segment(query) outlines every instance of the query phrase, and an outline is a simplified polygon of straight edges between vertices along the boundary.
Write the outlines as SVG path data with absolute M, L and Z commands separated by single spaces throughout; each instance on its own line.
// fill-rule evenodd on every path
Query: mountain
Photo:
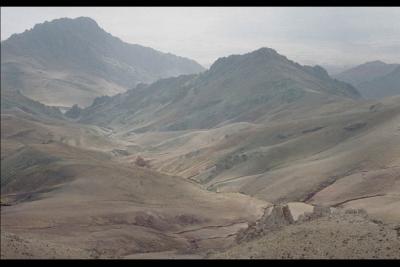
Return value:
M 220 58 L 205 72 L 161 79 L 151 84 L 140 83 L 132 89 L 114 96 L 98 96 L 89 107 L 83 108 L 75 105 L 64 114 L 57 109 L 32 100 L 15 90 L 1 90 L 1 258 L 203 258 L 250 257 L 269 258 L 312 257 L 335 258 L 396 257 L 398 246 L 398 223 L 400 219 L 400 95 L 379 100 L 364 99 L 352 85 L 331 78 L 323 68 L 299 65 L 269 48 L 263 48 L 251 53 Z M 325 246 L 319 241 L 327 239 Z
M 360 83 L 357 87 L 364 96 L 368 98 L 380 98 L 390 96 L 400 95 L 400 64 L 394 70 L 387 74 L 383 76 L 372 79 L 372 80 Z
M 348 84 L 332 79 L 323 68 L 319 67 L 302 66 L 279 54 L 274 49 L 262 48 L 253 52 L 242 55 L 234 55 L 219 59 L 206 71 L 197 75 L 186 75 L 173 78 L 163 79 L 149 85 L 140 85 L 135 88 L 124 93 L 112 97 L 95 100 L 93 105 L 82 111 L 80 121 L 94 124 L 140 132 L 152 130 L 176 130 L 199 129 L 214 127 L 222 123 L 246 121 L 253 121 L 277 108 L 301 103 L 305 104 L 320 103 L 317 99 L 323 101 L 345 99 L 356 99 L 360 97 L 356 89 Z
M 335 75 L 334 77 L 338 79 L 349 83 L 356 87 L 363 96 L 367 98 L 379 98 L 396 95 L 400 94 L 400 78 L 399 74 L 400 70 L 400 64 L 387 64 L 381 61 L 375 61 L 371 62 L 368 62 Z
M 134 87 L 140 82 L 149 83 L 161 78 L 201 72 L 205 69 L 195 61 L 162 52 L 135 44 L 126 43 L 106 32 L 92 19 L 85 17 L 80 17 L 75 19 L 63 18 L 35 25 L 32 29 L 20 34 L 15 34 L 1 43 L 1 87 L 7 89 L 20 90 L 24 95 L 48 105 L 61 106 L 71 106 L 75 104 L 82 106 L 89 106 L 95 97 L 105 95 L 113 95 Z
M 78 120 L 82 123 L 107 127 L 113 136 L 129 143 L 127 150 L 132 154 L 124 159 L 132 162 L 138 155 L 150 161 L 151 167 L 159 172 L 186 178 L 201 184 L 205 189 L 218 192 L 238 192 L 274 203 L 293 201 L 364 208 L 375 217 L 393 221 L 399 220 L 398 199 L 390 197 L 398 190 L 399 137 L 397 127 L 400 117 L 399 98 L 393 97 L 380 101 L 362 99 L 354 87 L 346 83 L 333 79 L 320 67 L 301 66 L 270 49 L 264 48 L 244 55 L 235 55 L 217 60 L 209 70 L 197 75 L 189 75 L 160 80 L 150 85 L 141 85 L 118 96 L 97 98 L 93 105 L 81 111 Z M 367 186 L 374 181 L 379 181 L 381 188 Z

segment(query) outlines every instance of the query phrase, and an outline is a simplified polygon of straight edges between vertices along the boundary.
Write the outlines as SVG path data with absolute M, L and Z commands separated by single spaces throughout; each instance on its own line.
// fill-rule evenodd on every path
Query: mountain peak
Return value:
M 77 17 L 73 19 L 71 19 L 69 20 L 73 20 L 85 23 L 89 23 L 97 25 L 97 22 L 93 19 L 89 17 L 80 16 L 82 17 Z
M 63 30 L 68 29 L 76 31 L 96 32 L 103 31 L 99 26 L 96 21 L 88 17 L 84 17 L 70 18 L 64 17 L 66 18 L 61 18 L 36 24 L 32 28 L 21 33 L 11 35 L 6 41 L 10 40 L 11 41 L 23 38 L 28 34 L 30 36 L 38 33 L 53 32 L 58 32 Z
M 228 67 L 236 64 L 255 65 L 259 64 L 260 62 L 264 62 L 273 59 L 285 59 L 287 58 L 281 55 L 275 50 L 271 48 L 263 47 L 256 50 L 245 54 L 235 55 L 231 55 L 227 57 L 223 57 L 219 58 L 211 65 L 210 70 L 212 72 L 223 69 L 230 68 Z M 255 62 L 259 62 L 255 64 Z
M 54 20 L 45 22 L 40 24 L 36 24 L 33 29 L 33 30 L 38 29 L 49 29 L 54 27 L 55 28 L 66 29 L 71 28 L 74 30 L 97 30 L 101 29 L 95 20 L 91 19 L 93 18 L 85 17 L 69 18 L 65 17 L 65 18 L 54 19 Z
M 320 90 L 326 93 L 354 98 L 358 98 L 359 96 L 358 92 L 347 84 L 338 84 L 341 82 L 333 81 L 332 79 L 324 68 L 320 66 L 303 66 L 291 60 L 280 54 L 275 50 L 267 47 L 263 47 L 259 49 L 242 55 L 232 55 L 228 57 L 220 58 L 210 67 L 208 74 L 217 78 L 224 77 L 232 77 L 226 80 L 236 80 L 237 84 L 242 81 L 236 79 L 241 76 L 248 78 L 252 74 L 254 80 L 270 85 L 271 81 L 277 77 L 284 81 L 289 80 L 296 76 L 301 77 L 305 75 L 309 75 L 309 79 L 321 84 L 327 82 L 331 84 L 337 83 L 336 85 L 330 88 L 325 85 L 315 89 Z M 337 90 L 337 86 L 343 89 L 341 90 Z M 245 72 L 247 76 L 243 76 Z M 279 83 L 278 80 L 273 81 Z
M 286 57 L 280 54 L 275 50 L 271 48 L 266 47 L 262 47 L 262 48 L 256 50 L 243 55 L 244 57 L 254 59 L 263 61 L 266 60 L 274 59 L 283 60 L 287 59 Z
M 44 23 L 36 24 L 35 27 L 38 26 L 46 24 L 48 25 L 53 24 L 67 24 L 84 25 L 88 25 L 92 26 L 99 27 L 96 21 L 93 19 L 89 17 L 83 17 L 71 18 L 65 17 L 63 18 L 56 19 L 49 21 L 45 21 Z
M 279 55 L 276 50 L 275 50 L 271 48 L 265 47 L 263 47 L 261 48 L 249 53 L 249 54 L 266 55 Z

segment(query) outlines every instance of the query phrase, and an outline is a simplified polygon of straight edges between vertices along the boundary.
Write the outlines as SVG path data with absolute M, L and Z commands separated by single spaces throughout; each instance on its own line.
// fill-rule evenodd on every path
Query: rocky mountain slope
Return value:
M 71 106 L 75 104 L 82 106 L 89 106 L 95 97 L 105 95 L 113 95 L 134 87 L 140 82 L 149 83 L 162 78 L 200 72 L 204 70 L 202 66 L 192 60 L 161 52 L 135 44 L 126 43 L 106 32 L 92 19 L 85 17 L 81 17 L 74 19 L 63 18 L 35 25 L 32 29 L 20 34 L 15 34 L 1 43 L 1 70 L 2 74 L 1 87 L 5 89 L 20 90 L 24 95 L 48 105 L 61 106 Z
M 369 98 L 374 98 L 376 99 L 389 96 L 400 95 L 400 64 L 387 64 L 381 61 L 374 61 L 372 62 L 368 62 L 335 75 L 334 77 L 340 80 L 350 83 L 358 89 L 362 96 Z
M 81 111 L 78 121 L 110 128 L 113 136 L 131 144 L 126 150 L 130 155 L 123 156 L 120 160 L 133 162 L 138 155 L 145 158 L 153 169 L 163 173 L 181 176 L 199 183 L 206 189 L 218 192 L 239 192 L 275 203 L 291 201 L 303 201 L 312 203 L 363 207 L 374 216 L 393 221 L 400 219 L 400 211 L 396 206 L 400 201 L 398 193 L 400 146 L 399 131 L 396 127 L 400 118 L 400 108 L 398 97 L 389 98 L 384 101 L 362 100 L 352 86 L 332 79 L 319 67 L 302 66 L 288 60 L 271 49 L 264 48 L 248 54 L 220 59 L 207 71 L 199 75 L 191 75 L 162 80 L 148 86 L 140 86 L 123 94 L 108 98 L 98 98 L 93 105 Z M 335 187 L 350 180 L 355 183 L 349 191 L 341 191 L 344 195 L 327 194 L 329 186 Z M 380 187 L 367 186 L 374 181 L 379 181 Z
M 122 160 L 133 161 L 135 156 L 139 155 L 150 161 L 152 168 L 164 173 L 182 176 L 202 184 L 204 188 L 219 192 L 240 192 L 275 203 L 291 201 L 310 201 L 317 204 L 323 204 L 352 206 L 365 208 L 371 215 L 392 220 L 400 220 L 400 210 L 396 207 L 400 203 L 398 183 L 400 178 L 399 172 L 400 130 L 397 126 L 400 118 L 400 103 L 398 97 L 384 101 L 334 102 L 300 108 L 296 105 L 287 107 L 261 119 L 256 123 L 233 123 L 207 130 L 196 130 L 135 133 L 114 133 L 115 136 L 131 143 L 128 150 L 132 155 L 124 156 Z M 379 187 L 370 185 L 378 183 Z M 341 189 L 335 190 L 338 185 Z
M 82 258 L 373 258 L 398 258 L 398 235 L 393 225 L 400 223 L 400 96 L 388 97 L 382 100 L 368 100 L 361 98 L 354 86 L 333 79 L 320 67 L 300 66 L 267 47 L 244 55 L 235 55 L 217 60 L 207 72 L 159 80 L 149 85 L 141 84 L 123 94 L 97 97 L 91 106 L 83 109 L 76 106 L 63 115 L 58 110 L 36 102 L 13 90 L 2 90 L 1 125 L 1 235 L 2 257 L 11 258 L 77 257 Z M 364 209 L 369 215 L 348 212 L 353 209 Z M 344 210 L 333 215 L 332 210 Z
M 112 128 L 137 132 L 144 132 L 152 130 L 159 130 L 170 131 L 209 128 L 224 124 L 244 121 L 251 122 L 275 109 L 297 104 L 306 106 L 310 103 L 319 104 L 321 99 L 332 101 L 342 99 L 359 99 L 359 93 L 350 85 L 333 79 L 320 67 L 302 66 L 289 60 L 272 49 L 263 48 L 244 55 L 233 55 L 226 58 L 220 58 L 205 72 L 198 75 L 190 75 L 160 80 L 150 85 L 141 85 L 125 93 L 109 98 L 98 99 L 94 104 L 83 111 L 80 121 L 99 125 L 106 125 Z

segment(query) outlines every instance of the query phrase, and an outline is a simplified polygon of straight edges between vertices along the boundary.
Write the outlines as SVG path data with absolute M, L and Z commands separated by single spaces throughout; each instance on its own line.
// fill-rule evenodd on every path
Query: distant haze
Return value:
M 360 64 L 367 61 L 380 60 L 390 63 L 400 63 L 400 8 L 392 7 L 383 8 L 367 7 L 343 7 L 337 8 L 327 7 L 134 7 L 1 7 L 1 40 L 5 40 L 13 34 L 22 32 L 33 27 L 35 24 L 63 17 L 75 18 L 81 16 L 91 17 L 105 30 L 127 42 L 151 47 L 158 50 L 194 59 L 207 68 L 219 57 L 245 53 L 263 47 L 271 47 L 290 58 L 303 64 L 338 65 Z

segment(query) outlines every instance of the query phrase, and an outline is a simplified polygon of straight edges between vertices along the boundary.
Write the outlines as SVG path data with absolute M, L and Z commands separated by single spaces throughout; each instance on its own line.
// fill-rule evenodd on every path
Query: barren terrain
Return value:
M 374 100 L 363 99 L 351 85 L 333 79 L 320 67 L 302 66 L 266 47 L 250 53 L 218 59 L 206 72 L 159 80 L 152 84 L 138 86 L 122 94 L 109 97 L 96 98 L 92 105 L 84 109 L 76 109 L 74 116 L 66 116 L 57 108 L 41 104 L 16 91 L 2 89 L 1 126 L 1 258 L 296 258 L 400 258 L 399 228 L 400 220 L 400 95 Z

